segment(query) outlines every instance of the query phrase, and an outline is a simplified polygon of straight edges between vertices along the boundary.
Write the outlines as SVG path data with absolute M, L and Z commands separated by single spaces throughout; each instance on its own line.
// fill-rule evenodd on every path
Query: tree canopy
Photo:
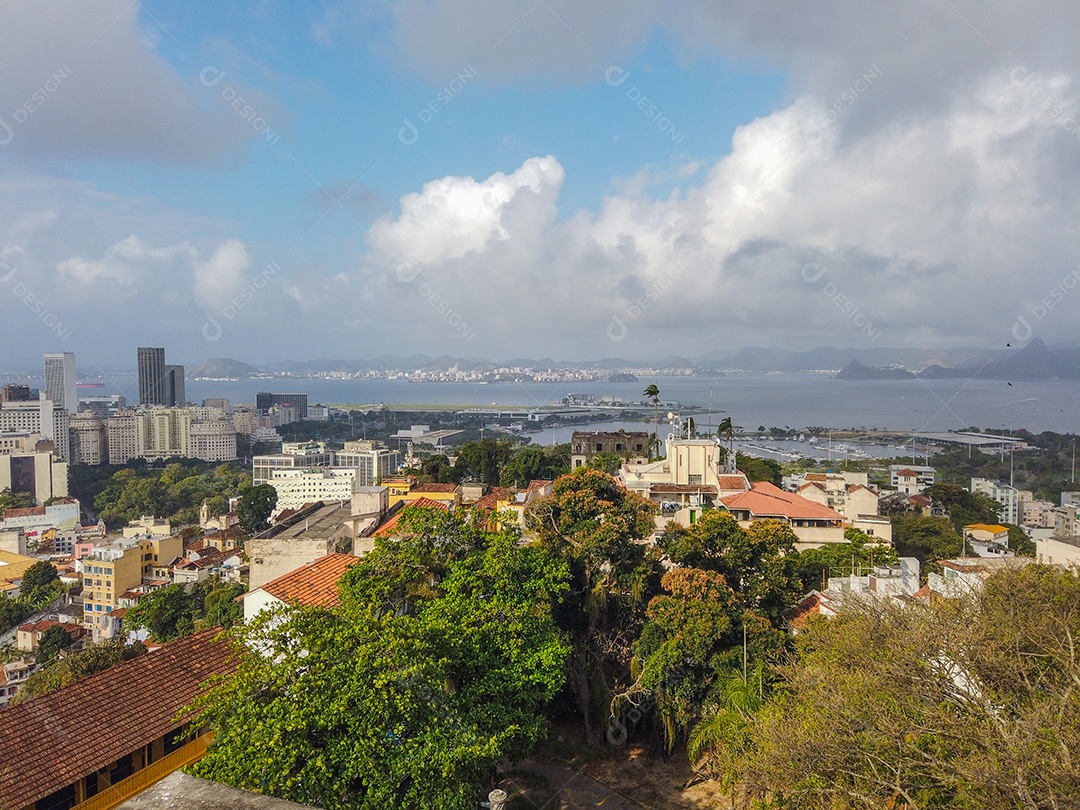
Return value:
M 267 528 L 278 498 L 276 489 L 268 484 L 263 484 L 246 488 L 240 496 L 237 508 L 237 516 L 240 524 L 246 531 L 254 533 Z
M 1080 631 L 1080 578 L 1063 569 L 1033 564 L 1001 571 L 987 579 L 979 594 L 928 606 L 872 600 L 845 610 L 837 619 L 813 621 L 800 639 L 794 659 L 777 669 L 779 683 L 769 699 L 743 713 L 743 722 L 712 729 L 711 745 L 697 746 L 707 768 L 738 790 L 741 805 L 808 810 L 821 807 L 878 808 L 882 807 L 983 809 L 1072 807 L 1080 805 L 1080 765 L 1071 754 L 1080 744 L 1080 667 L 1074 641 Z
M 347 571 L 340 584 L 340 608 L 296 608 L 265 614 L 236 633 L 243 652 L 238 673 L 223 682 L 199 704 L 202 720 L 217 729 L 214 744 L 195 772 L 218 781 L 328 808 L 471 808 L 488 789 L 491 770 L 498 762 L 523 758 L 546 727 L 542 710 L 561 685 L 568 647 L 552 616 L 570 577 L 565 563 L 539 546 L 521 547 L 513 535 L 483 533 L 468 524 L 467 515 L 422 519 L 413 508 L 404 537 L 393 541 L 377 540 L 375 550 Z

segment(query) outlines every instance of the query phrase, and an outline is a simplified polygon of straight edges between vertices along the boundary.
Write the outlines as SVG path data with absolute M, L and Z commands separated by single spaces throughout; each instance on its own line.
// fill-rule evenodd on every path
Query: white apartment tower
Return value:
M 54 403 L 58 407 L 63 407 L 71 416 L 78 412 L 78 403 L 76 381 L 76 364 L 74 352 L 48 353 L 44 355 L 44 367 L 45 397 Z

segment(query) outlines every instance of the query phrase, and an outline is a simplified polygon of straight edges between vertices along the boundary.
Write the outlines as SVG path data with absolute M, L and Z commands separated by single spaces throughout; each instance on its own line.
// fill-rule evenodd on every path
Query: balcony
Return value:
M 109 810 L 131 798 L 175 771 L 199 760 L 204 756 L 213 738 L 213 732 L 207 732 L 195 738 L 174 751 L 84 801 L 74 805 L 73 810 Z

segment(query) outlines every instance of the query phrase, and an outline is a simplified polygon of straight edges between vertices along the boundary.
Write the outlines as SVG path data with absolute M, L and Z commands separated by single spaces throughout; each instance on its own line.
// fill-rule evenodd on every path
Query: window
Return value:
M 702 484 L 702 476 L 699 474 L 688 474 L 688 484 Z
M 616 451 L 622 451 L 623 448 L 621 443 L 616 443 L 615 448 Z
M 597 443 L 596 446 L 596 451 L 600 453 L 603 449 L 603 447 L 602 443 Z

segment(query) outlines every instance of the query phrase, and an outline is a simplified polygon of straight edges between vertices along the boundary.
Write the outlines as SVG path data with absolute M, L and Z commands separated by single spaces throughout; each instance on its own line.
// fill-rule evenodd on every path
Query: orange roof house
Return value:
M 357 563 L 360 559 L 350 554 L 337 553 L 324 556 L 243 595 L 245 621 L 249 621 L 264 609 L 280 605 L 289 605 L 333 607 L 340 604 L 337 584 L 347 568 Z

